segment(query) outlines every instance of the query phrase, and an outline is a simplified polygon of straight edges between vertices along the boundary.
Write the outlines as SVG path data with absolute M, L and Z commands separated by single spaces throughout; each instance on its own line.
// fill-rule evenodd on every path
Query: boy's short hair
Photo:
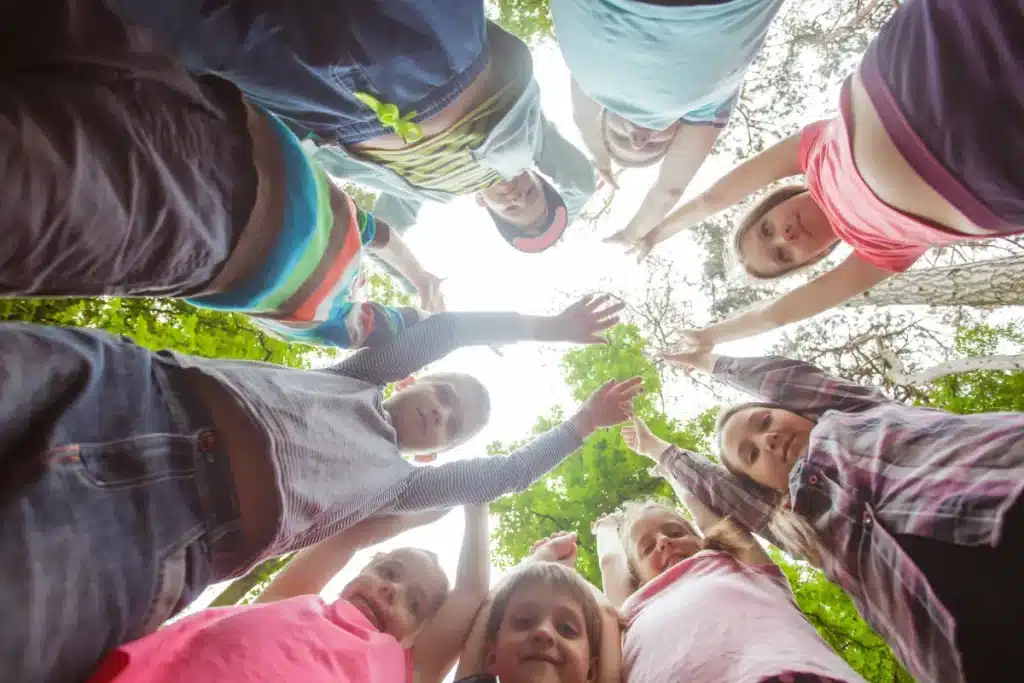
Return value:
M 599 657 L 602 625 L 602 612 L 592 586 L 574 570 L 569 569 L 558 563 L 541 561 L 530 561 L 521 565 L 507 575 L 495 590 L 491 600 L 491 607 L 486 630 L 486 641 L 491 644 L 496 641 L 500 628 L 512 597 L 519 591 L 538 585 L 546 586 L 569 598 L 579 605 L 583 614 L 591 657 Z

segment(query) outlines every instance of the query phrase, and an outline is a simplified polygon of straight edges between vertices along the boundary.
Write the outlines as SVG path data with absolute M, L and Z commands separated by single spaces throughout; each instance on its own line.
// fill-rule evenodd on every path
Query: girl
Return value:
M 222 76 L 287 122 L 300 138 L 309 139 L 317 162 L 330 174 L 381 191 L 375 212 L 401 233 L 414 224 L 424 202 L 448 203 L 457 196 L 476 195 L 507 243 L 524 252 L 539 252 L 555 244 L 596 188 L 592 164 L 542 114 L 531 54 L 524 43 L 485 18 L 483 2 L 458 0 L 381 0 L 357 3 L 322 0 L 301 5 L 269 0 L 198 0 L 163 2 L 148 0 L 107 0 L 107 4 L 124 19 L 153 29 L 162 41 L 194 71 Z
M 502 580 L 478 615 L 460 660 L 456 678 L 458 683 L 554 683 L 621 683 L 621 653 L 620 620 L 618 612 L 601 594 L 574 570 L 578 549 L 575 534 L 559 532 L 535 543 L 527 560 Z
M 407 329 L 388 345 L 359 351 L 333 367 L 304 371 L 251 362 L 195 358 L 168 352 L 155 353 L 98 331 L 0 324 L 0 383 L 5 388 L 0 416 L 0 459 L 9 500 L 0 510 L 0 554 L 5 580 L 0 583 L 0 613 L 30 615 L 30 619 L 0 621 L 0 658 L 11 681 L 78 680 L 104 651 L 153 631 L 211 583 L 237 576 L 265 559 L 313 545 L 372 515 L 408 513 L 487 501 L 527 487 L 570 455 L 593 430 L 624 420 L 641 379 L 604 385 L 567 421 L 510 456 L 462 459 L 436 467 L 413 467 L 402 454 L 433 453 L 465 442 L 480 430 L 490 416 L 487 392 L 473 377 L 458 373 L 429 376 L 383 400 L 382 389 L 460 346 L 526 339 L 600 341 L 595 333 L 615 323 L 615 308 L 589 297 L 556 316 L 536 317 L 494 313 L 437 314 Z
M 455 587 L 449 592 L 447 578 L 431 552 L 410 547 L 379 554 L 342 590 L 339 599 L 327 604 L 317 595 L 358 550 L 411 527 L 434 521 L 439 513 L 366 520 L 339 535 L 329 548 L 315 548 L 300 552 L 270 584 L 255 604 L 202 610 L 109 653 L 88 683 L 208 683 L 301 681 L 311 683 L 440 683 L 451 667 L 487 592 L 489 568 L 486 505 L 465 507 L 465 530 Z
M 818 122 L 737 167 L 700 196 L 681 207 L 636 245 L 642 257 L 661 241 L 738 202 L 768 184 L 804 172 L 807 185 L 783 187 L 770 193 L 741 221 L 733 241 L 745 270 L 755 278 L 772 279 L 820 261 L 842 240 L 854 250 L 838 267 L 769 303 L 692 334 L 694 343 L 708 347 L 803 320 L 844 302 L 908 267 L 929 248 L 971 239 L 985 239 L 1024 232 L 1024 169 L 1019 162 L 1024 150 L 1024 99 L 1018 86 L 1024 76 L 1024 3 L 1019 0 L 906 0 L 872 41 L 857 71 L 844 84 L 837 118 Z
M 800 611 L 785 576 L 748 532 L 741 532 L 676 486 L 677 494 L 691 510 L 701 534 L 673 506 L 651 501 L 626 504 L 624 513 L 599 520 L 595 527 L 605 590 L 614 603 L 621 603 L 628 624 L 623 644 L 623 665 L 627 683 L 672 683 L 685 680 L 704 683 L 864 682 L 822 639 Z M 634 417 L 633 425 L 622 428 L 628 446 L 643 454 L 659 452 L 669 445 L 651 434 L 644 423 Z
M 849 594 L 866 621 L 885 639 L 915 679 L 924 683 L 954 683 L 1001 680 L 1024 664 L 1020 649 L 1020 619 L 1024 598 L 1020 577 L 1024 575 L 1024 504 L 1024 413 L 960 415 L 895 403 L 877 390 L 847 382 L 802 362 L 778 357 L 739 359 L 694 352 L 669 357 L 669 361 L 711 372 L 717 379 L 758 397 L 760 401 L 723 410 L 718 423 L 723 469 L 674 446 L 650 455 L 702 502 L 816 564 Z
M 287 340 L 345 348 L 383 344 L 423 315 L 421 311 L 357 301 L 364 253 L 367 249 L 394 267 L 419 291 L 421 307 L 431 312 L 444 309 L 437 278 L 427 273 L 396 232 L 359 208 L 305 154 L 297 137 L 280 121 L 222 79 L 190 75 L 180 62 L 155 49 L 149 32 L 127 25 L 95 0 L 44 0 L 4 5 L 0 22 L 0 86 L 5 94 L 0 105 L 0 233 L 0 296 L 152 296 L 185 298 L 197 306 L 246 314 Z
M 779 0 L 551 0 L 551 13 L 561 51 L 572 74 L 571 91 L 574 118 L 602 176 L 610 180 L 612 160 L 625 169 L 661 163 L 660 174 L 628 226 L 607 241 L 635 242 L 661 221 L 681 196 L 727 124 L 749 67 L 760 51 L 770 25 L 783 3 Z

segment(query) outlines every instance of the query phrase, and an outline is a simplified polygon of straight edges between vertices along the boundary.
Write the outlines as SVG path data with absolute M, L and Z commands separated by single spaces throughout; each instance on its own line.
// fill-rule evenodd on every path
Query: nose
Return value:
M 776 452 L 781 443 L 781 436 L 775 431 L 763 433 L 763 447 L 770 452 Z
M 550 619 L 545 619 L 538 622 L 536 626 L 530 634 L 531 641 L 537 646 L 549 647 L 553 645 L 555 641 L 555 633 L 554 626 Z
M 379 593 L 389 605 L 393 604 L 397 592 L 396 587 L 392 582 L 382 582 L 379 587 Z
M 671 539 L 669 537 L 662 534 L 659 534 L 656 545 L 656 549 L 660 551 L 664 551 L 669 545 Z
M 647 144 L 650 138 L 650 134 L 648 131 L 640 129 L 641 130 L 633 130 L 630 135 L 632 145 L 634 149 L 641 149 Z

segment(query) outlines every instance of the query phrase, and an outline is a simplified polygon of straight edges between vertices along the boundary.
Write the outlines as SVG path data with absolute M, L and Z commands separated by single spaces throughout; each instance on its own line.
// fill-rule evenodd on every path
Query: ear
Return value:
M 413 456 L 413 461 L 420 463 L 429 463 L 435 461 L 438 457 L 436 453 L 432 453 L 430 454 L 422 454 Z
M 411 375 L 395 383 L 395 390 L 400 391 L 412 385 L 416 382 L 416 378 Z

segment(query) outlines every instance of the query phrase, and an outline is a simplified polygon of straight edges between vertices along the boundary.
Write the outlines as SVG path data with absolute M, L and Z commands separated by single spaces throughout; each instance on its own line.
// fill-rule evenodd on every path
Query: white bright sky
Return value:
M 469 197 L 444 205 L 428 205 L 422 211 L 418 225 L 406 234 L 406 240 L 428 271 L 447 278 L 443 289 L 449 310 L 506 310 L 538 314 L 553 314 L 582 294 L 600 289 L 611 275 L 621 288 L 643 287 L 646 272 L 618 247 L 602 244 L 600 239 L 625 226 L 657 174 L 657 169 L 636 169 L 619 176 L 620 188 L 612 208 L 596 228 L 583 222 L 571 226 L 560 244 L 542 255 L 522 254 L 506 245 L 483 210 Z M 502 358 L 485 348 L 463 348 L 431 366 L 434 371 L 456 370 L 476 375 L 491 392 L 492 420 L 477 438 L 440 457 L 448 459 L 484 455 L 486 444 L 495 440 L 510 441 L 527 435 L 539 416 L 548 414 L 553 405 L 562 405 L 569 415 L 574 406 L 557 364 L 568 346 L 547 347 L 527 343 L 506 347 Z M 375 552 L 401 546 L 415 546 L 435 551 L 453 581 L 462 537 L 463 515 L 458 509 L 432 525 L 407 532 L 369 551 L 360 552 L 323 592 L 324 598 L 333 599 Z M 569 141 L 584 149 L 570 115 L 569 73 L 555 44 L 545 44 L 534 49 L 535 75 L 540 85 L 544 111 Z M 679 269 L 700 271 L 700 252 L 686 236 L 680 236 L 658 251 L 664 257 L 673 259 Z M 702 167 L 686 194 L 700 191 L 727 170 L 730 162 L 711 158 Z M 746 356 L 762 352 L 774 339 L 768 336 L 722 349 Z M 708 406 L 707 397 L 696 397 L 694 402 L 678 406 L 679 417 L 689 416 Z M 209 589 L 189 611 L 205 605 L 223 586 Z M 502 572 L 492 567 L 493 582 Z

